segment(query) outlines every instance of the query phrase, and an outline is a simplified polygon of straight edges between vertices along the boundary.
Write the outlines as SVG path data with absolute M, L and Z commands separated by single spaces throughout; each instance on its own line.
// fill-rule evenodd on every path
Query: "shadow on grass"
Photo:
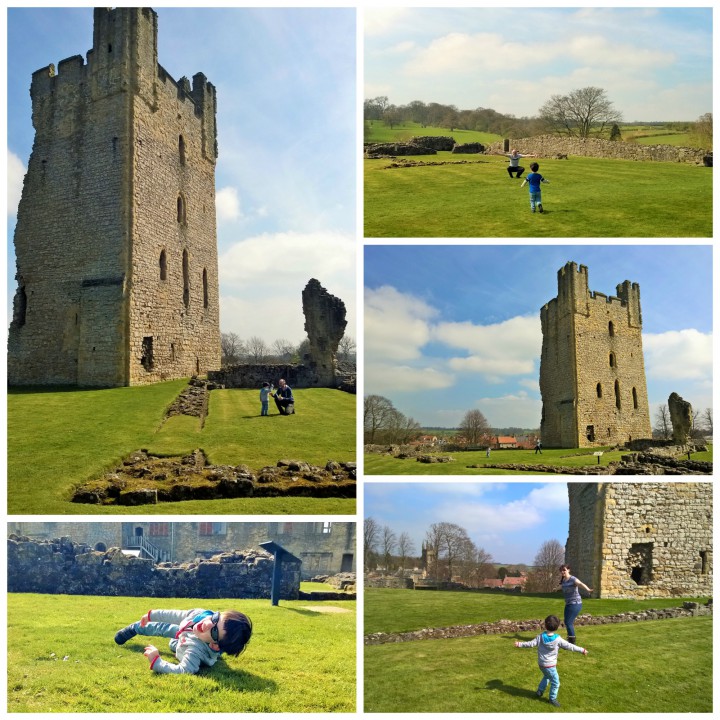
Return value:
M 521 697 L 529 699 L 537 699 L 536 691 L 505 684 L 501 679 L 487 680 L 485 687 L 477 688 L 480 690 L 497 690 L 516 697 Z
M 276 682 L 243 670 L 234 669 L 229 667 L 222 656 L 212 667 L 202 665 L 197 675 L 201 677 L 206 677 L 232 690 L 239 692 L 255 692 L 278 693 L 278 686 Z M 125 645 L 126 649 L 139 654 L 143 654 L 145 646 L 135 645 L 129 646 Z

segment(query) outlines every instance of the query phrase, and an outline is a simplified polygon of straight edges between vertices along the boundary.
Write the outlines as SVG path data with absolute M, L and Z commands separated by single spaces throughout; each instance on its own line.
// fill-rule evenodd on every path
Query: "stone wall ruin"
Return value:
M 712 596 L 712 482 L 644 482 L 640 483 L 568 483 L 570 515 L 569 532 L 566 548 L 566 560 L 573 574 L 595 590 L 598 597 L 611 598 L 690 597 Z

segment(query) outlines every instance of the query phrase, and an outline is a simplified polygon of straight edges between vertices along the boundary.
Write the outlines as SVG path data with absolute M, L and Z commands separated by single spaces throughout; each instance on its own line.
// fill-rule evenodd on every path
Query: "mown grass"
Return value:
M 445 452 L 439 451 L 428 454 L 454 458 L 450 462 L 434 463 L 422 463 L 413 458 L 400 459 L 389 456 L 370 453 L 364 454 L 364 474 L 369 475 L 497 475 L 502 474 L 523 475 L 534 474 L 547 475 L 541 471 L 523 471 L 508 469 L 485 467 L 473 468 L 467 466 L 511 463 L 518 464 L 534 464 L 566 468 L 605 467 L 611 462 L 619 461 L 629 451 L 604 448 L 583 448 L 581 449 L 543 449 L 541 454 L 535 454 L 535 450 L 492 450 L 489 459 L 484 451 Z M 695 460 L 713 462 L 712 444 L 707 451 L 692 453 L 691 458 Z M 593 454 L 597 451 L 603 451 L 599 459 Z
M 561 683 L 558 699 L 562 707 L 556 709 L 534 695 L 541 676 L 537 666 L 536 649 L 515 649 L 514 640 L 530 640 L 534 633 L 519 633 L 397 643 L 366 647 L 364 655 L 364 705 L 367 712 L 479 713 L 592 712 L 712 712 L 712 617 L 699 617 L 578 628 L 578 642 L 588 649 L 588 656 L 562 651 L 557 666 Z
M 274 608 L 268 600 L 214 600 L 12 594 L 8 595 L 8 712 L 110 712 L 127 713 L 182 712 L 352 712 L 355 708 L 356 645 L 354 601 L 332 602 L 346 612 L 323 613 L 312 609 L 319 605 L 300 601 L 282 601 Z M 142 652 L 145 645 L 154 643 L 165 660 L 176 662 L 165 638 L 134 638 L 121 648 L 113 642 L 115 631 L 140 618 L 150 607 L 240 609 L 253 620 L 253 639 L 240 657 L 223 656 L 212 668 L 203 668 L 197 676 L 161 675 L 151 672 Z
M 550 182 L 542 187 L 544 213 L 530 213 L 528 187 L 520 188 L 522 180 L 510 179 L 506 171 L 506 158 L 499 156 L 461 156 L 441 152 L 431 156 L 413 156 L 412 161 L 447 162 L 443 165 L 387 169 L 390 160 L 365 159 L 364 234 L 368 237 L 710 237 L 712 233 L 712 171 L 708 168 L 678 163 L 625 161 L 571 156 L 569 160 L 538 159 L 540 171 Z
M 258 394 L 256 390 L 221 390 L 210 393 L 210 411 L 203 428 L 197 418 L 175 416 L 163 424 L 164 411 L 185 385 L 183 380 L 148 386 L 102 390 L 10 391 L 8 395 L 8 511 L 12 514 L 64 514 L 68 513 L 157 514 L 208 513 L 217 514 L 352 514 L 355 508 L 354 500 L 298 498 L 255 498 L 181 502 L 131 507 L 82 505 L 70 502 L 74 487 L 115 466 L 126 455 L 143 447 L 159 455 L 183 455 L 200 446 L 214 464 L 246 464 L 253 469 L 276 464 L 280 458 L 297 459 L 324 466 L 328 460 L 347 461 L 355 459 L 355 396 L 329 389 L 296 390 L 297 415 L 260 417 Z
M 496 592 L 466 592 L 364 588 L 364 634 L 378 632 L 405 632 L 430 627 L 441 627 L 497 621 L 501 619 L 516 620 L 541 619 L 552 613 L 563 619 L 564 602 L 561 594 L 511 594 Z M 646 600 L 620 599 L 593 599 L 583 598 L 583 614 L 602 616 L 651 608 L 679 607 L 685 599 L 697 600 L 697 598 L 662 598 Z
M 409 140 L 413 137 L 430 136 L 444 136 L 453 137 L 458 144 L 473 143 L 477 142 L 487 145 L 501 140 L 503 136 L 485 132 L 470 130 L 460 130 L 456 129 L 451 131 L 447 129 L 433 126 L 423 127 L 418 123 L 401 123 L 391 127 L 380 121 L 374 121 L 371 123 L 365 122 L 365 142 L 379 143 L 394 142 L 404 142 Z

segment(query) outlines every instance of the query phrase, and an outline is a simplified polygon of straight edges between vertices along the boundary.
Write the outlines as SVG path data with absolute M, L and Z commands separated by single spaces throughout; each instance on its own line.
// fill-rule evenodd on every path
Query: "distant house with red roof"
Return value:
M 506 449 L 517 448 L 518 444 L 516 438 L 511 436 L 498 436 L 495 441 L 495 445 L 496 449 Z

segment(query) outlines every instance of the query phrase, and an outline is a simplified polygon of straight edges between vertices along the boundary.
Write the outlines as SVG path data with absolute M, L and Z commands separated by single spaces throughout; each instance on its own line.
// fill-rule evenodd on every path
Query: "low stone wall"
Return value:
M 208 372 L 208 381 L 229 388 L 255 389 L 259 390 L 264 382 L 272 383 L 276 388 L 280 378 L 284 378 L 289 386 L 294 389 L 302 389 L 320 387 L 332 387 L 354 394 L 356 385 L 355 375 L 348 368 L 343 366 L 332 385 L 325 385 L 321 384 L 317 374 L 311 366 L 300 364 L 240 364 Z
M 563 154 L 571 156 L 609 158 L 639 161 L 656 161 L 689 163 L 704 165 L 703 158 L 707 155 L 707 150 L 659 144 L 648 145 L 619 141 L 615 141 L 593 138 L 587 139 L 558 135 L 543 135 L 535 137 L 510 140 L 510 147 L 516 147 L 521 154 L 537 154 L 539 162 L 544 158 L 551 158 Z M 485 154 L 504 154 L 504 140 L 488 145 Z
M 454 154 L 468 154 L 483 153 L 485 150 L 485 146 L 480 143 L 466 143 L 462 144 L 457 144 L 453 147 L 451 152 Z
M 262 550 L 253 549 L 221 553 L 208 560 L 199 560 L 189 563 L 159 563 L 127 555 L 118 548 L 112 548 L 105 552 L 94 551 L 87 545 L 64 538 L 47 541 L 36 541 L 12 533 L 7 540 L 8 592 L 26 592 L 50 594 L 183 598 L 270 598 L 274 561 L 273 556 Z M 299 598 L 301 562 L 284 562 L 281 581 L 281 598 L 290 600 Z
M 364 583 L 366 587 L 381 588 L 406 589 L 413 589 L 414 585 L 413 580 L 409 578 L 393 576 L 380 576 L 378 577 L 366 577 Z
M 429 628 L 403 633 L 373 633 L 365 636 L 364 643 L 370 645 L 433 639 L 446 639 L 493 634 L 514 634 L 520 632 L 539 633 L 544 630 L 541 619 L 519 621 L 501 620 L 496 622 L 438 628 Z M 574 624 L 582 626 L 635 622 L 712 614 L 712 602 L 705 606 L 692 602 L 686 602 L 682 607 L 622 613 L 609 616 L 594 616 L 586 614 L 578 616 Z

